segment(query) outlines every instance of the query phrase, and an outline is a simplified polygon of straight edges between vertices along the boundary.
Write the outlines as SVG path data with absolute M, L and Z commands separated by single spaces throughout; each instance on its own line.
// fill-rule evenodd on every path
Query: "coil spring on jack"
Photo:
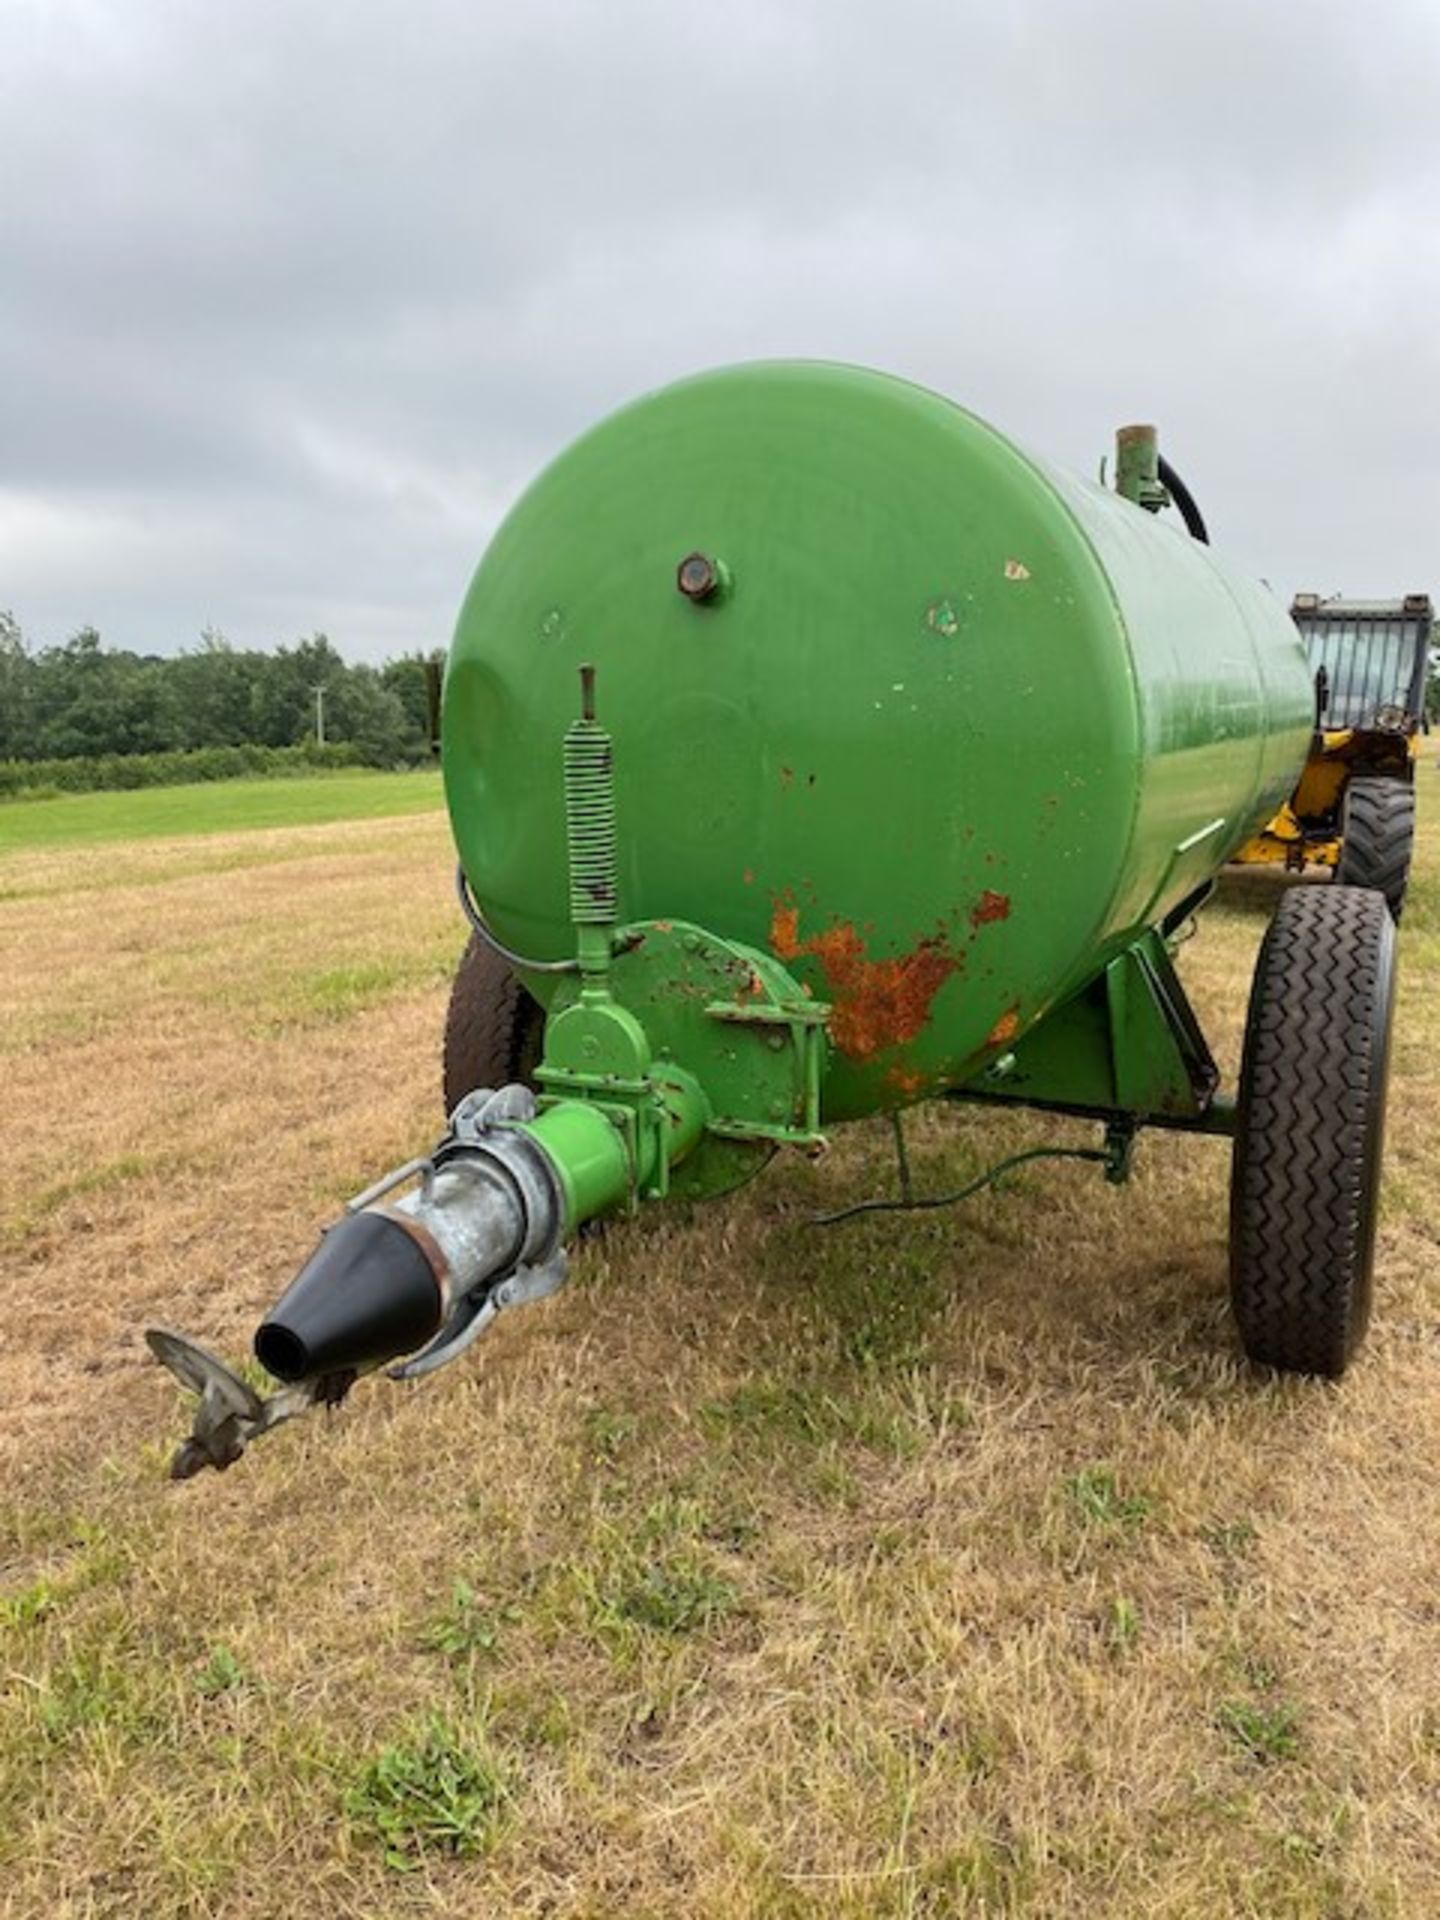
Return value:
M 617 847 L 612 741 L 606 729 L 591 719 L 579 719 L 572 724 L 564 739 L 563 760 L 570 876 L 570 912 L 575 924 L 606 924 L 616 920 L 618 908 Z

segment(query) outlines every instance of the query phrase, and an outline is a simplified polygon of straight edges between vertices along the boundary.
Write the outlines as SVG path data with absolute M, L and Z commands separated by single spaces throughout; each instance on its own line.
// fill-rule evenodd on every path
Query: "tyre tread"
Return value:
M 1247 1023 L 1231 1188 L 1231 1294 L 1242 1342 L 1250 1358 L 1281 1369 L 1338 1378 L 1359 1345 L 1368 1319 L 1395 952 L 1394 928 L 1383 900 L 1372 890 L 1312 886 L 1287 893 L 1268 930 L 1257 963 Z
M 448 1006 L 443 1045 L 443 1088 L 446 1114 L 451 1113 L 465 1094 L 480 1086 L 498 1087 L 518 1082 L 528 1084 L 538 1057 L 544 1015 L 509 965 L 473 932 L 456 971 Z
M 1411 782 L 1394 776 L 1355 775 L 1346 789 L 1341 855 L 1335 871 L 1336 885 L 1371 889 L 1384 895 L 1394 921 L 1400 921 L 1407 889 L 1415 829 L 1415 796 Z

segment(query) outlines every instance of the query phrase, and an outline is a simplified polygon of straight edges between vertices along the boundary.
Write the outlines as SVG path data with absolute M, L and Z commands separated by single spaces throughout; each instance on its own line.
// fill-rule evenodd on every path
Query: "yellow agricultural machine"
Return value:
M 1295 791 L 1265 827 L 1234 856 L 1241 863 L 1279 863 L 1294 871 L 1312 865 L 1331 867 L 1337 884 L 1380 891 L 1398 922 L 1406 895 L 1414 831 L 1414 766 L 1423 719 L 1433 625 L 1430 596 L 1416 593 L 1391 601 L 1349 600 L 1297 594 L 1290 611 L 1303 639 L 1316 687 L 1316 726 L 1311 749 Z

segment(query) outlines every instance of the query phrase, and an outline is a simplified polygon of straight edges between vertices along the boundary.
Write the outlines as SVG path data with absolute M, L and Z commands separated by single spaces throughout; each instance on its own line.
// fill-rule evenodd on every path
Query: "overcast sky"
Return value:
M 528 477 L 574 434 L 635 393 L 708 365 L 786 353 L 871 363 L 939 388 L 1050 459 L 1091 473 L 1117 422 L 1149 417 L 1203 505 L 1215 540 L 1282 590 L 1440 591 L 1440 0 L 727 0 L 403 0 L 0 0 L 0 598 L 39 645 L 93 622 L 112 643 L 172 652 L 211 624 L 243 644 L 273 644 L 321 628 L 355 659 L 444 642 L 485 540 Z

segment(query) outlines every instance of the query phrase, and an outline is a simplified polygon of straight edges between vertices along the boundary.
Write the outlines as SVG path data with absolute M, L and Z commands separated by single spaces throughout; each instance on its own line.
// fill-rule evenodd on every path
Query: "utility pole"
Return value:
M 325 688 L 323 683 L 317 683 L 313 689 L 315 697 L 315 733 L 317 745 L 321 746 L 325 745 L 324 714 L 324 702 Z

